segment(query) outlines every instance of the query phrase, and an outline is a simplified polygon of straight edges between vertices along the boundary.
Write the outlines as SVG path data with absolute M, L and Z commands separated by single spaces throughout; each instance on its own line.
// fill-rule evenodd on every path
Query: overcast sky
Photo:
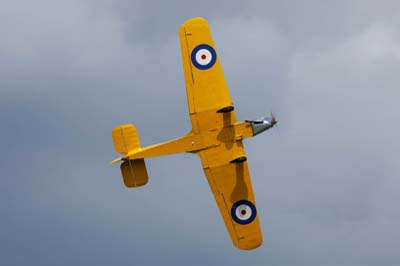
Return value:
M 400 140 L 400 1 L 286 1 L 107 1 L 81 0 L 59 1 L 49 0 L 27 1 L 0 0 L 0 170 L 0 265 L 327 265 L 399 265 L 400 225 Z M 111 129 L 119 124 L 133 123 L 137 126 L 142 145 L 147 145 L 185 135 L 191 127 L 187 109 L 178 33 L 181 23 L 194 16 L 204 16 L 209 22 L 239 120 L 254 119 L 274 111 L 279 119 L 279 128 L 245 141 L 245 145 L 264 238 L 264 245 L 254 251 L 240 251 L 233 247 L 202 170 L 199 158 L 188 153 L 146 160 L 150 180 L 147 186 L 137 189 L 128 189 L 123 186 L 118 165 L 108 163 L 117 156 L 112 144 Z

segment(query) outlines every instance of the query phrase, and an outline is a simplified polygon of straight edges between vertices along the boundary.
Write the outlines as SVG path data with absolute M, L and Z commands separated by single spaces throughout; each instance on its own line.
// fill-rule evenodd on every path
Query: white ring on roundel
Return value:
M 206 49 L 199 49 L 201 50 L 197 51 L 195 56 L 196 60 L 197 63 L 204 66 L 204 65 L 208 65 L 211 61 L 212 59 L 212 55 L 210 51 Z
M 252 215 L 252 210 L 249 205 L 244 204 L 240 204 L 236 209 L 235 214 L 238 219 L 245 221 L 249 219 Z

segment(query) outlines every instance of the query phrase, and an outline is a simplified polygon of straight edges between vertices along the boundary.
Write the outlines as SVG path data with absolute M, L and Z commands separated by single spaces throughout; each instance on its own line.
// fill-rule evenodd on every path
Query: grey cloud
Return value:
M 394 1 L 339 1 L 328 3 L 317 1 L 288 2 L 252 1 L 153 2 L 147 1 L 76 1 L 65 2 L 43 1 L 36 2 L 2 1 L 1 15 L 0 70 L 0 110 L 1 136 L 0 231 L 2 262 L 7 265 L 88 265 L 164 264 L 205 265 L 255 265 L 278 264 L 315 265 L 398 265 L 399 225 L 400 214 L 396 205 L 399 200 L 398 136 L 400 129 L 398 123 L 399 43 L 398 4 Z M 196 155 L 187 154 L 146 160 L 151 180 L 148 186 L 135 190 L 124 189 L 117 166 L 107 164 L 114 156 L 110 133 L 112 127 L 124 123 L 136 123 L 143 145 L 178 137 L 190 130 L 177 32 L 179 25 L 191 16 L 205 16 L 209 21 L 239 119 L 248 119 L 267 114 L 271 108 L 278 114 L 280 135 L 275 129 L 245 143 L 265 241 L 261 248 L 250 252 L 237 251 L 231 244 Z

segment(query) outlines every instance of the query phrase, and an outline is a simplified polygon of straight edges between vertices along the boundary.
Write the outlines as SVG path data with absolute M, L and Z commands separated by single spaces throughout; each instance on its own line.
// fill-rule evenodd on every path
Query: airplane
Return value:
M 246 154 L 243 144 L 244 139 L 257 135 L 273 127 L 278 122 L 273 115 L 260 119 L 237 122 L 234 109 L 208 24 L 204 18 L 192 18 L 183 23 L 179 30 L 179 35 L 189 111 L 192 128 L 190 132 L 181 138 L 145 147 L 141 147 L 137 131 L 134 125 L 130 124 L 121 125 L 112 130 L 112 134 L 115 150 L 123 155 L 112 162 L 122 162 L 120 167 L 124 183 L 127 187 L 139 187 L 145 185 L 148 181 L 148 176 L 144 158 L 187 152 L 196 154 L 200 157 L 202 165 L 210 187 L 234 246 L 243 250 L 254 249 L 262 245 L 262 234 L 258 217 L 255 198 L 252 187 Z

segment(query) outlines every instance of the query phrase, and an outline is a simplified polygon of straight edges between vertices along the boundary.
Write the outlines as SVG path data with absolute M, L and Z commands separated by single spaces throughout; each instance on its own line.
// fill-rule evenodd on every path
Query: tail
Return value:
M 112 136 L 114 144 L 115 150 L 119 153 L 123 154 L 124 156 L 116 159 L 111 162 L 114 163 L 121 161 L 125 161 L 121 165 L 121 171 L 123 178 L 124 184 L 128 187 L 137 187 L 145 185 L 148 181 L 148 177 L 147 170 L 145 164 L 144 159 L 140 159 L 130 160 L 126 156 L 133 153 L 141 149 L 139 138 L 135 126 L 131 124 L 126 124 L 117 127 L 112 130 Z
M 127 124 L 116 127 L 112 131 L 112 136 L 114 144 L 115 150 L 119 153 L 126 155 L 130 152 L 140 149 L 140 143 L 136 128 L 131 124 Z

